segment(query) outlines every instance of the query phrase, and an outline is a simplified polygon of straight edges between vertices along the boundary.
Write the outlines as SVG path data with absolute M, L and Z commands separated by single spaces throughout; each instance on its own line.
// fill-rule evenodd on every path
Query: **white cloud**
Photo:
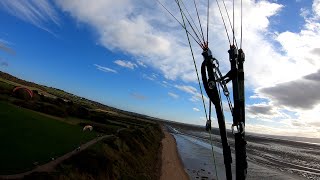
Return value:
M 119 50 L 138 57 L 143 64 L 148 64 L 160 70 L 166 78 L 173 80 L 178 78 L 187 81 L 196 81 L 196 78 L 192 61 L 184 32 L 172 18 L 160 5 L 152 1 L 142 0 L 142 2 L 137 0 L 119 0 L 115 2 L 96 0 L 92 3 L 88 3 L 84 0 L 77 1 L 65 0 L 56 0 L 58 6 L 75 18 L 80 22 L 87 24 L 97 31 L 99 38 L 99 43 L 111 50 Z M 284 50 L 287 51 L 286 45 L 296 43 L 288 43 L 287 39 L 296 39 L 296 36 L 286 32 L 282 33 L 270 32 L 268 28 L 270 23 L 269 18 L 278 14 L 284 6 L 279 4 L 266 1 L 243 0 L 243 4 L 244 12 L 243 16 L 244 20 L 243 29 L 243 47 L 247 55 L 247 61 L 245 62 L 246 78 L 248 84 L 254 87 L 267 86 L 277 83 L 295 79 L 315 69 L 310 64 L 300 63 L 295 59 L 302 59 L 299 56 L 292 60 L 291 56 L 283 56 L 274 46 L 270 39 L 269 35 L 273 33 L 278 41 L 284 46 Z M 209 41 L 215 56 L 220 60 L 222 70 L 229 69 L 228 55 L 226 52 L 228 46 L 220 15 L 215 2 L 211 2 L 210 9 L 212 18 L 210 20 L 210 37 Z M 176 6 L 172 6 L 172 1 L 166 0 L 161 1 L 179 18 L 179 12 Z M 55 13 L 46 2 L 42 4 L 43 9 L 49 9 L 47 16 L 57 22 Z M 202 60 L 201 50 L 196 46 L 194 50 L 196 57 L 198 68 Z M 313 4 L 313 10 L 316 14 L 319 7 L 319 0 L 315 0 Z M 240 7 L 239 2 L 236 2 L 235 13 L 239 15 Z M 199 3 L 199 8 L 205 12 L 205 7 L 206 3 Z M 235 34 L 239 37 L 239 24 L 236 24 Z M 232 2 L 228 0 L 226 2 L 228 9 L 231 9 Z M 206 18 L 204 13 L 199 16 L 205 22 Z M 305 42 L 306 39 L 300 39 L 300 42 Z M 283 74 L 284 67 L 288 72 Z M 317 29 L 317 25 L 309 28 Z M 195 13 L 192 8 L 190 14 Z M 250 53 L 253 48 L 255 53 Z M 41 15 L 39 19 L 45 19 Z M 317 34 L 313 34 L 309 39 Z M 136 66 L 129 66 L 133 68 Z
M 198 90 L 192 86 L 186 85 L 175 85 L 174 87 L 180 90 L 192 95 L 189 99 L 191 102 L 201 102 L 202 104 L 202 96 L 200 92 L 198 92 Z M 205 103 L 209 102 L 209 100 L 207 96 L 205 95 L 203 95 L 203 98 Z
M 173 80 L 179 78 L 190 81 L 196 80 L 190 55 L 190 51 L 185 43 L 185 36 L 176 23 L 173 23 L 172 18 L 167 15 L 156 1 L 120 0 L 116 2 L 97 0 L 91 3 L 87 3 L 87 1 L 83 0 L 77 2 L 69 0 L 58 0 L 57 3 L 63 10 L 69 13 L 80 22 L 87 24 L 97 31 L 99 38 L 99 42 L 104 46 L 110 50 L 118 50 L 139 57 L 140 61 L 153 67 L 160 70 L 166 78 Z M 175 11 L 177 15 L 179 11 Z
M 60 7 L 67 12 L 79 22 L 87 24 L 95 30 L 99 37 L 99 43 L 110 50 L 119 51 L 135 56 L 143 63 L 156 69 L 162 73 L 164 77 L 170 80 L 180 79 L 186 82 L 196 82 L 196 77 L 192 60 L 184 32 L 172 18 L 155 1 L 141 0 L 118 0 L 114 2 L 101 0 L 97 0 L 92 3 L 82 0 L 77 1 L 67 0 L 57 0 Z M 243 48 L 246 54 L 245 69 L 246 88 L 254 89 L 256 93 L 255 97 L 264 97 L 256 90 L 273 86 L 282 83 L 296 80 L 320 69 L 320 64 L 318 52 L 320 37 L 320 25 L 319 21 L 320 15 L 320 0 L 314 0 L 308 15 L 301 13 L 305 19 L 304 27 L 297 27 L 301 32 L 292 32 L 288 31 L 278 32 L 270 29 L 270 18 L 278 15 L 285 7 L 278 2 L 247 0 L 243 0 L 243 9 L 245 9 L 243 16 L 244 21 L 243 28 Z M 210 6 L 211 13 L 209 28 L 210 32 L 209 39 L 211 49 L 215 57 L 219 59 L 222 72 L 226 73 L 229 69 L 229 65 L 227 49 L 229 45 L 224 34 L 224 29 L 218 9 L 213 0 Z M 173 86 L 193 96 L 189 99 L 194 102 L 201 100 L 201 94 L 193 86 L 185 86 L 178 85 Z M 161 1 L 179 18 L 179 12 L 176 6 L 172 6 L 172 1 L 165 0 Z M 193 46 L 198 69 L 202 60 L 200 47 Z M 295 110 L 300 118 L 313 116 L 311 112 L 304 110 Z M 236 19 L 235 33 L 238 38 L 240 34 L 239 25 L 239 19 Z M 235 14 L 240 14 L 240 1 L 236 1 Z M 276 99 L 269 97 L 267 102 L 277 107 Z M 199 4 L 200 12 L 205 12 L 205 4 Z M 133 69 L 139 65 L 129 65 L 122 63 L 125 67 Z M 232 0 L 226 0 L 227 7 L 231 10 Z M 204 13 L 199 16 L 204 23 L 206 18 Z M 276 111 L 283 110 L 276 107 Z
M 193 111 L 199 112 L 200 110 L 197 108 L 193 108 Z
M 175 85 L 174 87 L 180 90 L 190 94 L 196 94 L 197 90 L 197 89 L 192 86 L 182 85 Z
M 137 59 L 137 64 L 142 67 L 147 68 L 147 67 L 142 61 L 138 60 Z
M 278 118 L 288 118 L 288 116 L 284 113 L 280 112 L 280 109 L 270 103 L 269 104 L 265 103 L 255 103 L 257 104 L 247 105 L 246 109 L 247 113 L 247 117 L 252 119 L 264 121 L 273 122 L 273 119 Z
M 51 33 L 52 33 L 50 29 L 49 30 L 45 23 L 52 22 L 57 25 L 59 25 L 59 19 L 57 13 L 49 0 L 30 0 L 26 1 L 14 0 L 9 0 L 7 1 L 0 1 L 0 7 L 8 12 L 12 15 L 36 26 L 42 29 Z
M 204 103 L 202 101 L 202 97 L 201 93 L 197 93 L 193 95 L 189 100 L 192 102 L 199 102 Z M 205 95 L 203 95 L 204 102 L 207 104 L 209 102 L 209 98 Z
M 314 0 L 312 5 L 313 11 L 316 15 L 316 16 L 320 17 L 320 0 Z
M 144 74 L 141 76 L 145 79 L 147 79 L 153 81 L 156 79 L 152 76 L 150 76 L 146 74 Z
M 138 67 L 136 64 L 129 61 L 120 60 L 116 60 L 115 62 L 114 60 L 114 63 L 120 66 L 127 68 L 132 69 L 132 70 Z
M 80 22 L 88 24 L 98 32 L 99 36 L 99 42 L 108 49 L 115 50 L 120 50 L 138 57 L 141 62 L 145 63 L 161 71 L 165 78 L 172 80 L 178 79 L 195 82 L 196 78 L 194 67 L 189 49 L 184 32 L 168 13 L 156 2 L 144 0 L 142 2 L 137 0 L 120 0 L 115 3 L 99 0 L 89 4 L 84 0 L 75 2 L 70 0 L 58 0 L 58 4 Z M 279 77 L 283 74 L 281 70 L 285 67 L 288 60 L 276 51 L 266 36 L 270 22 L 268 18 L 278 13 L 282 7 L 281 5 L 264 1 L 243 0 L 243 5 L 246 10 L 244 13 L 244 24 L 243 28 L 244 32 L 243 47 L 247 52 L 247 60 L 245 65 L 246 71 L 246 77 L 250 85 L 257 86 L 269 84 L 279 81 Z M 229 69 L 229 64 L 227 50 L 228 45 L 220 15 L 215 2 L 211 2 L 210 10 L 212 18 L 210 20 L 210 46 L 215 54 L 214 54 L 220 61 L 222 70 Z M 172 1 L 167 0 L 162 1 L 175 16 L 179 17 L 179 12 L 177 7 L 172 5 Z M 200 47 L 194 46 L 194 50 L 198 67 L 199 67 L 202 60 Z M 200 12 L 206 12 L 206 3 L 199 3 Z M 235 9 L 237 10 L 235 13 L 239 14 L 240 5 L 237 1 Z M 200 18 L 205 22 L 206 17 L 206 13 L 202 13 Z M 225 2 L 230 10 L 232 4 L 230 0 Z M 280 82 L 284 78 L 292 78 L 292 72 L 285 77 L 280 78 Z M 236 35 L 239 35 L 239 29 L 236 29 Z M 256 53 L 250 53 L 253 48 Z M 190 14 L 196 14 L 192 10 Z
M 176 99 L 180 98 L 179 97 L 179 95 L 169 92 L 168 91 L 168 95 L 173 98 Z
M 300 11 L 300 16 L 304 18 L 307 18 L 310 14 L 310 10 L 306 8 L 301 8 Z
M 102 66 L 95 64 L 93 65 L 96 66 L 98 70 L 105 72 L 117 73 L 117 71 L 107 67 Z

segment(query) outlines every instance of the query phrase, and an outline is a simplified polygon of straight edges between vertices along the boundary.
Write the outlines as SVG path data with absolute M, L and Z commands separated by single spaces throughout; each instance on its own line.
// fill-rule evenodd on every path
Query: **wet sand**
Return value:
M 264 137 L 256 135 L 247 135 L 247 139 L 248 173 L 247 179 L 281 179 L 285 180 L 292 179 L 320 179 L 320 155 L 318 150 L 320 145 L 294 141 L 290 140 L 278 139 L 266 136 Z M 173 127 L 170 124 L 169 129 L 176 139 L 177 146 L 185 168 L 191 179 L 202 179 L 203 177 L 209 179 L 216 179 L 215 174 L 215 168 L 212 162 L 213 158 L 210 156 L 211 152 L 211 146 L 208 139 L 210 139 L 208 134 L 202 130 L 200 130 L 178 126 Z M 217 165 L 219 180 L 223 179 L 224 175 L 218 172 L 223 172 L 223 160 L 220 140 L 220 136 L 214 133 L 212 137 Z M 229 135 L 229 142 L 231 146 L 231 151 L 234 153 L 234 139 Z M 234 154 L 233 155 L 233 160 L 235 160 Z
M 187 174 L 184 169 L 183 165 L 178 153 L 177 148 L 176 142 L 173 136 L 164 129 L 163 129 L 165 137 L 162 141 L 162 164 L 160 180 L 177 180 L 177 179 L 181 180 L 185 180 L 189 179 Z

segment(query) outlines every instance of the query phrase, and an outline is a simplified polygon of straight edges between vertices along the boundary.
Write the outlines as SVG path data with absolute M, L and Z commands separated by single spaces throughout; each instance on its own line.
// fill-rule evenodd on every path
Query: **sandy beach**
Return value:
M 173 136 L 164 129 L 163 129 L 165 136 L 162 141 L 162 164 L 160 180 L 174 180 L 178 179 L 181 180 L 185 180 L 189 179 L 188 175 L 187 174 L 184 170 L 184 168 L 181 160 L 178 153 L 177 149 L 176 142 Z

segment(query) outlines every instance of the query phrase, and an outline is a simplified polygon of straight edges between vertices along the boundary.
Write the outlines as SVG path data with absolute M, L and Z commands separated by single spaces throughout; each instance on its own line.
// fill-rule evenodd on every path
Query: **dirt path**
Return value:
M 173 136 L 165 130 L 163 130 L 165 135 L 164 139 L 162 141 L 162 164 L 160 180 L 174 180 L 178 179 L 181 180 L 185 180 L 189 179 L 188 175 L 187 174 L 184 170 L 184 168 L 178 153 L 175 140 Z
M 56 159 L 45 164 L 41 165 L 34 169 L 33 170 L 18 174 L 10 175 L 0 175 L 0 179 L 20 179 L 27 175 L 28 175 L 34 172 L 52 172 L 57 165 L 65 160 L 78 153 L 86 149 L 92 145 L 100 141 L 105 138 L 113 136 L 114 135 L 106 135 L 94 139 L 82 145 L 81 145 L 79 150 L 76 149 Z

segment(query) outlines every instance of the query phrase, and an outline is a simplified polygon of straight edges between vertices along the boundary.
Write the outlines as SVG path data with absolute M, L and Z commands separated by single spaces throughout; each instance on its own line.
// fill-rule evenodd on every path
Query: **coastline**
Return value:
M 161 161 L 162 161 L 161 170 L 160 180 L 171 180 L 169 179 L 175 180 L 173 179 L 187 180 L 190 178 L 189 177 L 185 171 L 184 168 L 183 164 L 180 157 L 178 153 L 176 141 L 174 137 L 164 128 L 162 128 L 163 134 L 164 132 L 164 137 L 161 142 L 162 146 Z

